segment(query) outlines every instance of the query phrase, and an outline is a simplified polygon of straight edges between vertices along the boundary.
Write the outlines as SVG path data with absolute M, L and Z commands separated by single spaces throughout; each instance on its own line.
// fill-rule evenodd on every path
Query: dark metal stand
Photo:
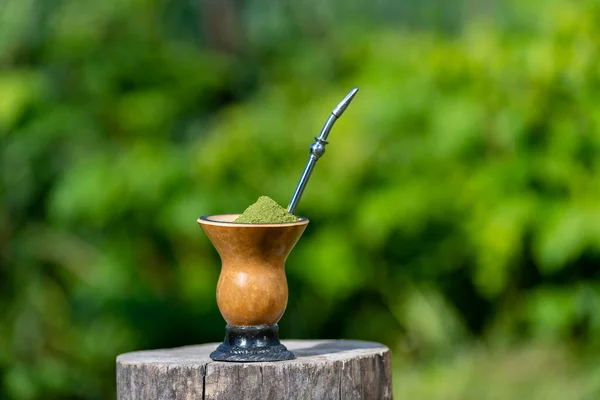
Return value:
M 270 325 L 244 326 L 235 326 L 227 325 L 224 343 L 218 346 L 217 350 L 210 354 L 210 358 L 216 361 L 249 362 L 280 361 L 294 359 L 296 356 L 280 343 L 278 336 L 278 324 Z

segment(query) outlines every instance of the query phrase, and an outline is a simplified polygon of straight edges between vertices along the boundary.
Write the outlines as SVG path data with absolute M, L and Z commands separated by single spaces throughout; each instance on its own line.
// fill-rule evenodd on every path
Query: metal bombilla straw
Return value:
M 304 191 L 308 181 L 316 164 L 319 159 L 325 152 L 325 147 L 328 143 L 326 140 L 334 124 L 342 115 L 352 101 L 358 90 L 358 88 L 353 88 L 346 96 L 333 110 L 324 125 L 318 137 L 315 137 L 315 141 L 310 147 L 310 156 L 290 202 L 287 211 L 293 215 L 297 206 Z

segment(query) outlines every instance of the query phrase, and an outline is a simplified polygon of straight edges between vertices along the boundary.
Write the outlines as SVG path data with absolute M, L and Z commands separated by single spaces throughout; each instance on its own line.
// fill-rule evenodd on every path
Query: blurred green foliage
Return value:
M 128 351 L 222 340 L 224 324 L 214 301 L 220 260 L 195 222 L 198 215 L 241 211 L 263 193 L 286 205 L 307 158 L 307 149 L 331 108 L 354 85 L 362 90 L 332 133 L 327 155 L 320 161 L 297 212 L 312 221 L 287 263 L 290 298 L 281 326 L 281 337 L 366 339 L 384 342 L 394 350 L 395 391 L 402 398 L 482 399 L 487 398 L 592 399 L 600 397 L 600 268 L 600 4 L 595 0 L 500 3 L 472 19 L 466 6 L 461 9 L 428 1 L 411 10 L 391 2 L 371 7 L 359 2 L 276 3 L 267 10 L 257 2 L 128 0 L 3 0 L 0 13 L 0 399 L 102 399 L 114 396 L 114 356 Z M 398 29 L 393 23 L 404 20 L 403 27 L 414 27 L 415 21 L 432 20 L 443 29 Z

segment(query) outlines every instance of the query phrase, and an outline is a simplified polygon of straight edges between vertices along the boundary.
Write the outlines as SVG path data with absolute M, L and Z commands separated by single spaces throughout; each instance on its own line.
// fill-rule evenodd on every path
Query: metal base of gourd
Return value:
M 280 343 L 278 336 L 278 324 L 270 325 L 244 326 L 235 326 L 227 325 L 225 340 L 215 351 L 210 354 L 211 359 L 217 361 L 244 362 L 253 362 L 280 361 L 294 359 L 296 356 Z

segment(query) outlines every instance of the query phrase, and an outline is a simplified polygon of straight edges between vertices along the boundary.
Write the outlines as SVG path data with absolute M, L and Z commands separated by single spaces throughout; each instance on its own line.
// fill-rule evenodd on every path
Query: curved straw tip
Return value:
M 338 118 L 340 118 L 343 113 L 347 108 L 355 96 L 359 89 L 355 87 L 350 91 L 340 103 L 336 106 L 332 112 L 332 114 L 336 116 Z

